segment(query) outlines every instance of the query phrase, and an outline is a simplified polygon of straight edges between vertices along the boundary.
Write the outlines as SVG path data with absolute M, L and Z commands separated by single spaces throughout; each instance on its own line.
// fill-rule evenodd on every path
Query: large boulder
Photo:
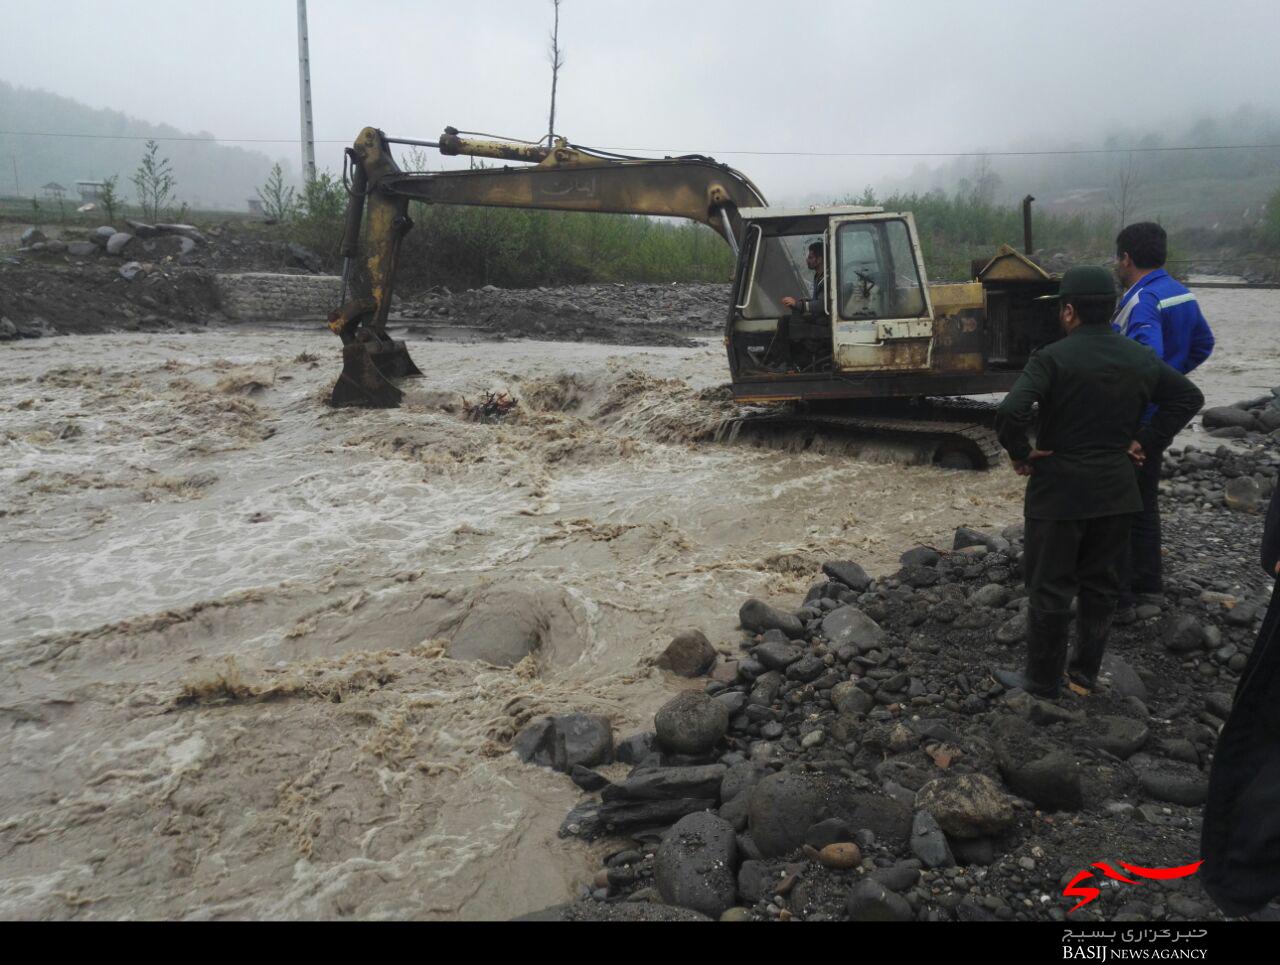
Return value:
M 486 595 L 473 606 L 455 632 L 447 647 L 448 656 L 460 660 L 478 660 L 498 666 L 513 666 L 540 647 L 544 625 L 538 614 L 536 603 L 532 596 L 523 592 L 513 590 Z
M 202 246 L 207 244 L 207 239 L 196 227 L 184 224 L 156 224 L 155 229 L 160 233 L 165 234 L 178 235 L 189 238 L 197 244 Z
M 800 620 L 792 614 L 775 608 L 755 598 L 750 598 L 740 607 L 739 618 L 742 628 L 753 633 L 763 633 L 771 629 L 778 629 L 790 638 L 800 638 L 803 634 L 803 626 Z
M 764 858 L 781 857 L 803 846 L 808 829 L 828 816 L 826 803 L 821 789 L 807 773 L 783 770 L 763 778 L 751 789 L 748 810 L 748 825 L 751 838 Z
M 729 714 L 725 705 L 701 691 L 685 691 L 666 703 L 655 715 L 655 728 L 658 740 L 664 749 L 678 753 L 693 755 L 705 754 L 716 746 L 728 730 Z
M 108 240 L 105 247 L 108 254 L 115 256 L 123 255 L 130 242 L 134 239 L 134 235 L 124 232 L 117 232 L 111 236 Z
M 44 233 L 38 227 L 28 227 L 22 234 L 20 238 L 20 245 L 23 247 L 29 247 L 38 243 L 46 243 L 47 239 Z
M 610 720 L 600 715 L 576 713 L 539 718 L 525 726 L 513 741 L 512 748 L 523 762 L 549 767 L 568 773 L 576 765 L 588 767 L 611 762 L 613 758 L 613 735 Z
M 111 226 L 100 226 L 90 234 L 89 239 L 92 243 L 101 248 L 105 248 L 110 238 L 117 234 L 117 230 Z
M 733 826 L 714 814 L 699 812 L 684 817 L 667 831 L 657 852 L 654 868 L 655 885 L 665 902 L 716 917 L 735 904 L 737 890 L 736 870 L 737 858 L 736 835 Z
M 1225 486 L 1224 503 L 1228 508 L 1238 512 L 1254 513 L 1258 511 L 1262 505 L 1262 492 L 1256 480 L 1250 476 L 1241 476 L 1227 480 Z
M 822 620 L 822 632 L 830 647 L 837 650 L 843 647 L 850 646 L 864 653 L 874 649 L 881 645 L 886 635 L 884 630 L 871 618 L 855 606 L 843 606 L 832 611 Z
M 691 629 L 678 634 L 658 658 L 655 665 L 677 675 L 690 678 L 703 675 L 713 667 L 717 658 L 716 651 L 708 639 L 700 630 Z
M 1233 427 L 1240 427 L 1246 429 L 1256 429 L 1256 419 L 1252 413 L 1230 406 L 1205 409 L 1202 414 L 1202 422 L 1205 430 Z
M 956 774 L 936 779 L 922 786 L 916 796 L 916 809 L 929 811 L 946 834 L 961 839 L 980 838 L 1003 833 L 1013 825 L 1016 818 L 1010 798 L 994 780 L 984 774 Z
M 833 580 L 838 582 L 858 593 L 864 592 L 870 585 L 871 579 L 859 564 L 851 561 L 830 561 L 823 564 L 823 572 Z

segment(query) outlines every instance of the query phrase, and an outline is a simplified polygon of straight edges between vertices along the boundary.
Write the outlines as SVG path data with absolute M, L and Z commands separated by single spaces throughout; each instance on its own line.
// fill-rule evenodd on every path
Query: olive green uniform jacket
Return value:
M 1035 460 L 1026 491 L 1025 516 L 1037 519 L 1085 519 L 1141 512 L 1143 505 L 1128 447 L 1135 438 L 1148 453 L 1165 448 L 1201 407 L 1204 395 L 1186 377 L 1159 359 L 1150 349 L 1113 331 L 1109 325 L 1081 325 L 1067 336 L 1033 353 L 1015 385 L 997 409 L 996 428 L 1001 443 L 1015 460 L 1025 460 L 1032 450 L 1026 433 L 1036 423 L 1036 448 L 1054 453 Z M 1142 414 L 1150 402 L 1160 406 L 1151 423 L 1140 425 Z

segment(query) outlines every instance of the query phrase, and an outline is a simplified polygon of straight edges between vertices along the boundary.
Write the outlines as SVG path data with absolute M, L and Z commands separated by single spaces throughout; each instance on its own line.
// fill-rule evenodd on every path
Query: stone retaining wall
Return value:
M 224 312 L 228 317 L 243 321 L 255 321 L 310 318 L 321 322 L 338 306 L 341 292 L 340 276 L 269 273 L 221 273 L 216 276 L 215 284 Z

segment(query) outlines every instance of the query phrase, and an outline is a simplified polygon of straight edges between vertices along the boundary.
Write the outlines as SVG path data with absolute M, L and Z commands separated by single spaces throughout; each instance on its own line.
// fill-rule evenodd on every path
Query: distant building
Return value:
M 84 180 L 76 182 L 76 186 L 82 202 L 94 202 L 100 200 L 105 187 L 104 181 L 95 181 Z
M 249 213 L 256 216 L 264 216 L 264 211 L 262 201 L 255 198 L 253 199 L 247 199 L 247 202 Z
M 64 187 L 56 182 L 50 182 L 42 187 L 46 199 L 54 201 L 59 201 L 65 196 L 66 190 Z

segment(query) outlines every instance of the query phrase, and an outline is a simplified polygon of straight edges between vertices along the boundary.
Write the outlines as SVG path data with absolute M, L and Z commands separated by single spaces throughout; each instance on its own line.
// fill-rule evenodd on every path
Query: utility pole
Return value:
M 303 167 L 304 178 L 308 184 L 315 180 L 316 173 L 309 59 L 309 46 L 307 25 L 306 0 L 297 0 L 301 128 Z

